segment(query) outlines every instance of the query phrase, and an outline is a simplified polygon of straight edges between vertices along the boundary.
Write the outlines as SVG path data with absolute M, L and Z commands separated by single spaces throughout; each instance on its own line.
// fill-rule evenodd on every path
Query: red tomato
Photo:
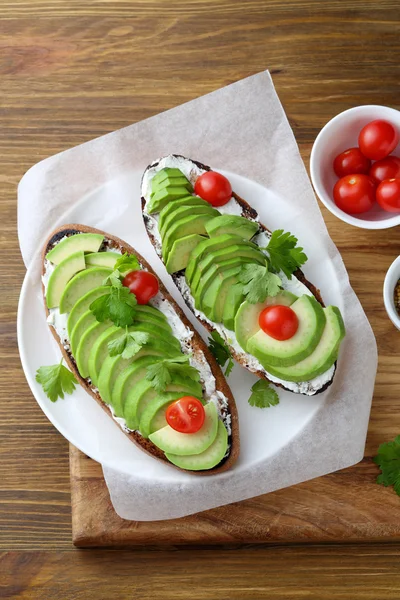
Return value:
M 226 204 L 230 199 L 232 195 L 232 190 L 231 185 L 228 179 L 219 173 L 212 171 L 207 171 L 197 178 L 194 189 L 196 194 L 208 202 L 213 206 L 217 207 Z
M 386 211 L 395 213 L 400 212 L 400 178 L 394 178 L 385 180 L 379 184 L 376 193 L 376 198 L 380 206 Z
M 335 172 L 338 177 L 342 177 L 346 175 L 357 174 L 367 174 L 371 165 L 371 161 L 363 155 L 358 147 L 353 147 L 337 155 L 334 160 L 333 167 Z
M 353 175 L 348 175 L 338 180 L 334 187 L 333 192 L 334 199 L 336 204 L 340 209 L 349 214 L 359 214 L 370 210 L 373 205 L 375 198 L 375 184 L 369 176 L 362 174 L 357 174 Z
M 371 168 L 369 172 L 369 176 L 373 178 L 376 183 L 378 184 L 384 180 L 389 179 L 396 178 L 400 178 L 400 158 L 393 156 L 389 156 L 385 158 L 374 163 Z
M 200 430 L 203 425 L 205 418 L 205 412 L 202 403 L 196 398 L 192 396 L 184 396 L 168 406 L 166 413 L 166 418 L 167 422 L 173 429 L 182 433 L 194 433 Z
M 275 339 L 282 341 L 289 339 L 294 336 L 298 328 L 298 318 L 296 314 L 289 306 L 279 305 L 273 305 L 265 308 L 259 315 L 259 325 L 264 332 Z
M 368 158 L 375 160 L 379 160 L 388 156 L 395 148 L 399 140 L 399 134 L 392 124 L 383 120 L 374 120 L 363 127 L 359 135 L 358 141 L 361 152 Z
M 137 271 L 132 271 L 127 274 L 122 281 L 123 285 L 129 288 L 131 292 L 135 294 L 138 304 L 142 305 L 148 303 L 150 299 L 154 297 L 159 292 L 159 285 L 157 277 L 150 272 L 143 270 L 135 270 Z

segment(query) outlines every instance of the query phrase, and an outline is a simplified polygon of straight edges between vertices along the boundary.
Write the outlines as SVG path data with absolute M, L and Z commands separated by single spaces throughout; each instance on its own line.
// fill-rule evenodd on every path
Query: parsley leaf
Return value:
M 112 285 L 109 291 L 92 302 L 89 308 L 99 322 L 103 322 L 109 319 L 117 326 L 122 327 L 129 326 L 133 324 L 135 313 L 134 307 L 137 303 L 136 296 L 130 292 L 129 288 L 122 286 L 120 287 Z
M 266 380 L 259 380 L 253 385 L 251 389 L 252 393 L 248 400 L 249 404 L 260 408 L 264 408 L 272 406 L 279 404 L 279 397 L 277 393 L 270 385 Z
M 270 265 L 276 272 L 283 271 L 288 278 L 291 279 L 292 273 L 307 261 L 307 257 L 302 248 L 297 246 L 298 239 L 290 233 L 282 230 L 277 230 L 272 233 L 269 243 L 265 249 L 269 255 Z
M 120 271 L 116 268 L 114 271 L 103 280 L 103 285 L 110 285 L 116 287 L 122 287 L 122 283 L 120 279 L 121 275 Z
M 218 331 L 213 331 L 209 340 L 209 344 L 208 346 L 211 352 L 214 356 L 218 364 L 223 368 L 228 361 L 228 363 L 224 373 L 227 377 L 230 374 L 233 368 L 234 364 L 231 353 L 229 348 Z
M 245 284 L 242 291 L 246 294 L 246 298 L 249 303 L 254 304 L 264 302 L 267 297 L 276 296 L 280 290 L 281 280 L 277 275 L 268 271 L 268 267 L 266 266 L 251 264 L 245 264 L 242 268 L 239 274 L 239 280 Z
M 77 382 L 73 373 L 62 364 L 63 360 L 62 358 L 60 363 L 52 366 L 44 366 L 39 368 L 36 373 L 36 381 L 41 384 L 44 391 L 50 400 L 54 403 L 59 397 L 64 399 L 64 393 L 71 394 L 75 389 L 75 385 Z
M 379 447 L 377 456 L 372 460 L 380 467 L 381 473 L 377 479 L 377 483 L 387 486 L 393 486 L 396 493 L 400 496 L 400 434 L 394 440 L 380 445 Z
M 124 253 L 116 262 L 114 266 L 114 270 L 118 270 L 120 273 L 122 272 L 126 273 L 128 271 L 132 271 L 140 269 L 140 265 L 138 260 L 135 255 L 129 255 L 128 253 Z
M 164 392 L 166 388 L 172 381 L 172 373 L 177 373 L 185 377 L 187 377 L 195 381 L 199 381 L 200 376 L 197 370 L 188 363 L 189 359 L 189 355 L 180 355 L 176 357 L 163 360 L 148 366 L 146 370 L 146 378 L 156 390 L 158 392 Z
M 108 343 L 108 349 L 110 357 L 121 355 L 123 359 L 127 359 L 131 358 L 137 354 L 145 344 L 149 341 L 150 337 L 148 333 L 138 331 L 136 332 L 128 332 L 127 327 L 124 334 Z

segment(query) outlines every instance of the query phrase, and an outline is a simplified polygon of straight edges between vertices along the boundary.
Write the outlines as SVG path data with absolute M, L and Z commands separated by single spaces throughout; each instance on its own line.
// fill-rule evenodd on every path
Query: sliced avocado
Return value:
M 166 453 L 170 453 L 180 456 L 185 456 L 202 453 L 215 441 L 218 429 L 218 416 L 216 406 L 210 401 L 205 407 L 205 420 L 201 429 L 195 433 L 187 434 L 178 432 L 168 425 L 165 427 L 151 434 L 149 438 L 155 445 Z
M 233 331 L 234 327 L 235 317 L 241 305 L 245 299 L 245 295 L 243 292 L 244 284 L 240 283 L 237 283 L 230 288 L 227 295 L 223 311 L 222 320 L 223 323 L 226 328 Z
M 187 216 L 175 222 L 167 231 L 162 241 L 162 256 L 165 263 L 166 261 L 174 242 L 181 237 L 185 237 L 191 234 L 198 234 L 202 235 L 206 234 L 205 227 L 206 222 L 212 218 L 213 214 L 209 212 L 205 214 L 195 214 Z
M 164 222 L 169 215 L 178 208 L 185 206 L 204 206 L 206 203 L 206 201 L 197 196 L 190 195 L 185 197 L 172 201 L 165 206 L 161 211 L 159 215 L 158 225 L 159 231 L 163 226 Z
M 108 286 L 100 286 L 93 289 L 88 292 L 77 301 L 74 305 L 69 314 L 67 324 L 67 328 L 69 337 L 71 337 L 72 331 L 77 322 L 83 314 L 87 311 L 94 300 L 104 294 L 108 292 Z
M 79 319 L 75 325 L 71 333 L 70 338 L 70 345 L 71 351 L 74 357 L 77 348 L 79 344 L 81 338 L 84 333 L 89 327 L 97 322 L 95 317 L 91 311 L 87 309 Z
M 97 252 L 103 242 L 104 238 L 101 234 L 85 233 L 75 234 L 64 239 L 53 247 L 53 249 L 46 254 L 46 259 L 55 264 L 58 264 L 64 260 L 69 256 L 79 251 L 86 252 Z
M 123 416 L 122 407 L 124 404 L 128 393 L 132 389 L 146 376 L 146 370 L 149 365 L 156 362 L 165 356 L 161 351 L 154 349 L 154 353 L 140 357 L 132 363 L 123 371 L 118 376 L 112 390 L 111 403 L 117 416 Z
M 215 237 L 224 234 L 234 234 L 246 240 L 250 240 L 259 230 L 259 224 L 253 221 L 251 221 L 241 216 L 224 214 L 216 217 L 207 223 L 206 230 L 210 237 Z
M 326 320 L 326 324 L 319 343 L 313 352 L 306 358 L 292 366 L 288 367 L 269 367 L 267 371 L 283 380 L 297 382 L 308 381 L 327 371 L 334 363 L 337 359 L 340 344 L 345 335 L 345 329 L 342 317 L 338 308 L 333 306 L 329 306 L 324 309 Z
M 247 351 L 246 347 L 248 339 L 258 332 L 260 330 L 259 319 L 260 313 L 267 307 L 273 305 L 291 306 L 298 298 L 290 292 L 283 290 L 273 297 L 269 297 L 262 303 L 251 304 L 247 301 L 243 302 L 237 312 L 235 319 L 235 334 L 238 342 L 243 349 L 243 350 Z
M 64 288 L 60 299 L 59 308 L 61 313 L 69 313 L 78 300 L 85 295 L 92 289 L 101 286 L 106 278 L 112 271 L 111 269 L 104 267 L 91 267 L 75 275 Z
M 196 234 L 192 234 L 185 237 L 177 239 L 173 244 L 166 263 L 166 271 L 171 274 L 186 268 L 187 264 L 189 260 L 190 254 L 195 247 L 204 240 L 203 236 Z
M 159 230 L 163 240 L 166 236 L 167 232 L 175 222 L 184 218 L 191 215 L 209 214 L 212 219 L 215 214 L 215 210 L 210 204 L 205 202 L 204 205 L 194 205 L 196 206 L 188 205 L 190 206 L 184 205 L 179 207 L 172 211 L 168 217 L 164 220 L 162 228 L 159 224 Z
M 156 182 L 160 182 L 167 178 L 172 179 L 184 177 L 183 173 L 180 169 L 176 168 L 171 168 L 167 167 L 158 171 L 151 180 L 151 183 Z
M 192 192 L 193 188 L 191 184 L 186 177 L 182 176 L 183 177 L 178 177 L 170 178 L 172 177 L 167 177 L 161 181 L 154 181 L 153 177 L 151 190 L 152 192 L 152 196 L 161 190 L 168 187 L 185 187 L 188 192 Z
M 224 303 L 225 301 L 227 292 L 230 286 L 238 282 L 238 276 L 242 268 L 242 263 L 239 262 L 236 266 L 226 268 L 222 268 L 217 271 L 214 278 L 209 284 L 202 297 L 201 305 L 201 309 L 212 322 L 221 322 Z
M 180 198 L 184 197 L 188 195 L 188 191 L 186 187 L 180 186 L 175 187 L 171 186 L 166 188 L 160 189 L 160 191 L 154 194 L 151 198 L 146 207 L 148 213 L 151 214 L 156 212 L 160 212 L 162 208 L 171 201 Z
M 239 237 L 235 240 L 231 233 L 213 238 L 207 238 L 192 251 L 185 273 L 185 278 L 189 284 L 194 274 L 197 270 L 197 266 L 200 260 L 202 259 L 204 254 L 216 250 L 220 250 L 235 243 L 239 243 Z
M 103 332 L 110 328 L 112 322 L 106 321 L 107 322 L 100 323 L 96 322 L 87 329 L 83 335 L 76 349 L 75 355 L 75 359 L 80 375 L 84 378 L 89 377 L 88 361 L 92 347 Z
M 147 315 L 147 314 L 154 317 L 164 321 L 166 323 L 168 323 L 167 318 L 160 310 L 148 304 L 143 304 L 145 305 L 138 305 L 134 308 L 138 314 L 139 312 Z
M 71 254 L 57 265 L 51 274 L 48 283 L 46 293 L 46 302 L 49 309 L 60 306 L 63 293 L 68 283 L 79 271 L 83 271 L 86 268 L 83 250 L 78 252 Z
M 114 269 L 115 264 L 121 256 L 118 252 L 96 252 L 85 255 L 85 261 L 87 266 L 100 266 L 107 267 L 111 269 Z
M 247 351 L 258 359 L 267 371 L 269 365 L 280 367 L 286 367 L 291 366 L 306 358 L 314 351 L 320 340 L 325 326 L 326 320 L 325 314 L 322 307 L 313 296 L 303 295 L 292 304 L 291 309 L 297 314 L 299 325 L 297 331 L 292 338 L 283 341 L 277 340 L 268 335 L 261 329 L 247 340 Z
M 174 454 L 166 453 L 166 458 L 173 464 L 183 469 L 195 471 L 205 470 L 209 470 L 215 467 L 222 461 L 226 454 L 228 449 L 228 434 L 226 428 L 221 420 L 218 420 L 218 426 L 217 435 L 214 441 L 206 450 L 199 454 L 193 455 L 181 456 Z

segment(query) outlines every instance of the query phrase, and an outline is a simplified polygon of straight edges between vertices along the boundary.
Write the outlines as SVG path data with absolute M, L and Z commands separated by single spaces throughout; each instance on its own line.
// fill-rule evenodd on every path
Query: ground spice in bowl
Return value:
M 400 317 L 400 279 L 399 279 L 394 289 L 394 301 L 395 307 Z

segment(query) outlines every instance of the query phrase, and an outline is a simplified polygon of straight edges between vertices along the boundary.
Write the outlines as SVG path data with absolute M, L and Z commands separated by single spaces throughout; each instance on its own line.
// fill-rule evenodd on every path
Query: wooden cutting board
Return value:
M 400 251 L 398 228 L 382 231 L 359 230 L 341 222 L 322 207 L 323 214 L 332 238 L 338 246 L 348 270 L 351 282 L 362 303 L 376 335 L 379 353 L 379 365 L 366 448 L 366 457 L 363 462 L 351 468 L 292 487 L 252 499 L 180 519 L 160 522 L 130 522 L 120 519 L 113 510 L 100 465 L 93 461 L 71 446 L 70 455 L 73 531 L 73 543 L 78 546 L 184 544 L 217 544 L 265 542 L 272 543 L 393 540 L 400 540 L 400 498 L 390 489 L 375 484 L 379 469 L 371 462 L 379 444 L 393 438 L 400 429 L 399 409 L 400 389 L 400 334 L 391 324 L 384 310 L 382 298 L 382 285 L 387 268 Z M 301 150 L 306 164 L 311 147 L 302 145 Z

